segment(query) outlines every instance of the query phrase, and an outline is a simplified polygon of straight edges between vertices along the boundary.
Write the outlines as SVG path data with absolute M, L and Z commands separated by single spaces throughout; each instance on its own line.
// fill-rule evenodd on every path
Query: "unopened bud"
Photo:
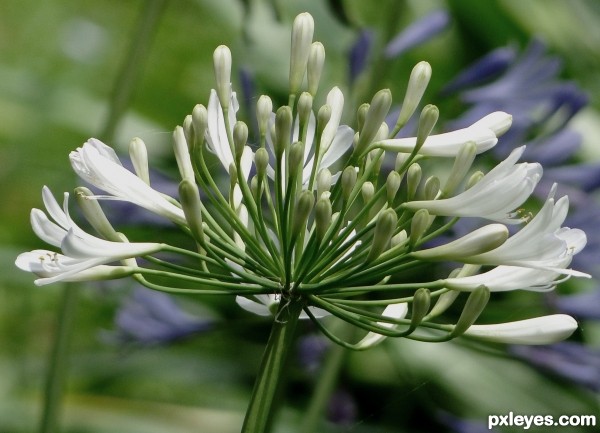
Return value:
M 405 230 L 402 230 L 397 234 L 392 237 L 390 243 L 391 248 L 394 248 L 405 243 L 408 238 L 407 234 Z
M 289 167 L 290 179 L 294 179 L 302 169 L 304 158 L 304 144 L 301 142 L 295 142 L 291 145 L 288 159 Z
M 193 144 L 195 143 L 195 138 L 193 126 L 193 120 L 191 115 L 186 115 L 185 117 L 182 125 L 184 133 L 190 152 L 192 151 Z
M 94 229 L 104 238 L 111 241 L 120 242 L 121 240 L 119 236 L 107 218 L 97 200 L 93 198 L 94 194 L 87 187 L 77 187 L 75 190 L 75 197 L 86 219 Z
M 291 138 L 292 118 L 292 112 L 290 106 L 282 106 L 277 111 L 275 121 L 276 142 L 275 143 L 275 152 L 278 159 L 282 156 L 285 150 L 289 148 Z
M 260 179 L 264 179 L 266 173 L 266 169 L 269 163 L 269 156 L 268 151 L 264 148 L 258 148 L 254 156 L 257 175 Z
M 323 44 L 320 42 L 313 42 L 311 46 L 308 60 L 307 71 L 308 90 L 312 95 L 316 95 L 325 60 L 325 50 Z
M 272 100 L 267 95 L 261 95 L 257 102 L 256 114 L 258 125 L 259 133 L 261 137 L 266 135 L 269 121 L 273 108 Z
M 476 171 L 478 172 L 473 173 L 467 182 L 465 189 L 465 190 L 469 189 L 483 179 L 484 175 L 484 173 L 480 171 Z
M 395 230 L 397 223 L 397 215 L 393 209 L 386 209 L 378 215 L 374 230 L 374 234 L 370 251 L 366 262 L 370 262 L 377 258 L 387 247 Z
M 349 166 L 344 169 L 341 176 L 342 188 L 342 193 L 344 200 L 348 200 L 357 180 L 357 172 L 355 167 Z
M 226 45 L 221 45 L 215 49 L 213 56 L 214 69 L 216 84 L 216 90 L 219 101 L 223 110 L 227 110 L 229 107 L 231 95 L 231 76 L 232 58 L 230 49 Z
M 237 121 L 234 125 L 233 132 L 233 136 L 234 146 L 236 154 L 236 158 L 238 161 L 241 159 L 244 148 L 247 142 L 248 136 L 248 128 L 246 124 L 241 121 Z
M 419 120 L 418 128 L 415 147 L 412 153 L 417 153 L 421 148 L 425 142 L 427 138 L 431 133 L 439 117 L 439 109 L 435 106 L 430 104 L 424 107 L 421 113 Z
M 202 220 L 202 215 L 201 211 L 202 207 L 198 188 L 196 184 L 188 179 L 183 179 L 179 185 L 179 194 L 183 211 L 190 230 L 194 238 L 201 244 L 203 243 L 204 239 Z
M 391 171 L 388 176 L 386 182 L 386 195 L 388 204 L 391 208 L 393 202 L 400 187 L 402 179 L 400 175 L 395 171 Z
M 488 288 L 484 286 L 481 286 L 471 292 L 466 302 L 462 312 L 450 336 L 454 338 L 466 333 L 464 332 L 474 323 L 481 314 L 489 301 L 490 296 L 490 292 Z
M 330 171 L 326 168 L 321 169 L 317 175 L 316 184 L 317 182 L 317 197 L 320 198 L 323 194 L 325 192 L 329 191 L 331 186 L 332 180 L 332 175 Z
M 392 96 L 389 89 L 383 89 L 376 93 L 373 98 L 365 118 L 363 127 L 360 131 L 359 139 L 356 150 L 359 155 L 363 152 L 372 141 L 376 135 L 381 125 L 385 120 L 387 114 L 391 106 L 392 100 Z
M 470 141 L 462 145 L 455 159 L 453 167 L 447 180 L 442 190 L 442 195 L 446 196 L 454 192 L 457 187 L 462 181 L 466 175 L 472 164 L 476 155 L 477 151 L 475 142 Z
M 138 177 L 143 180 L 146 184 L 150 184 L 149 174 L 148 157 L 147 149 L 145 143 L 141 139 L 136 137 L 131 140 L 129 146 L 129 153 L 134 170 Z
M 183 129 L 181 126 L 177 126 L 174 131 L 173 135 L 174 143 L 174 151 L 181 178 L 194 182 L 195 177 L 187 142 L 184 135 Z
M 419 209 L 413 216 L 411 221 L 410 242 L 411 247 L 415 246 L 430 226 L 432 221 L 428 212 L 426 209 Z
M 375 190 L 374 186 L 372 182 L 365 182 L 362 186 L 361 191 L 362 197 L 365 204 L 369 203 L 373 197 L 375 192 Z
M 402 169 L 406 163 L 410 155 L 406 153 L 398 153 L 396 159 L 394 169 L 396 171 L 402 176 L 403 174 Z
M 357 123 L 358 129 L 360 132 L 363 128 L 366 120 L 367 114 L 370 108 L 370 104 L 368 103 L 364 103 L 358 108 L 357 113 Z
M 437 196 L 439 192 L 440 188 L 440 179 L 436 176 L 430 176 L 425 182 L 423 189 L 423 196 L 422 200 L 434 200 Z
M 412 308 L 411 313 L 411 320 L 410 327 L 413 328 L 419 325 L 427 314 L 429 310 L 431 299 L 430 291 L 425 288 L 419 288 L 413 296 Z
M 294 94 L 298 93 L 304 77 L 310 52 L 314 30 L 314 21 L 312 16 L 308 13 L 302 13 L 295 17 L 292 29 L 291 42 L 290 69 L 289 78 L 290 94 Z
M 418 106 L 430 80 L 432 72 L 431 66 L 427 62 L 423 61 L 417 64 L 413 69 L 410 76 L 405 96 L 399 116 L 396 124 L 401 127 L 405 125 L 413 114 Z
M 300 124 L 304 125 L 308 123 L 312 110 L 313 98 L 311 94 L 307 92 L 303 92 L 300 96 L 297 104 L 298 116 L 300 120 Z
M 292 224 L 292 239 L 294 239 L 300 234 L 301 230 L 305 229 L 308 217 L 313 207 L 314 203 L 314 196 L 311 191 L 303 190 L 299 195 L 298 200 L 296 206 L 294 210 L 294 214 Z
M 194 132 L 194 136 L 196 141 L 199 145 L 202 145 L 207 128 L 208 122 L 208 115 L 206 107 L 198 103 L 194 108 L 192 112 L 192 123 Z
M 331 106 L 328 104 L 324 104 L 319 110 L 317 116 L 317 136 L 320 136 L 329 122 L 331 118 L 332 112 Z
M 332 217 L 332 207 L 329 198 L 324 196 L 320 198 L 317 202 L 315 206 L 315 218 L 316 232 L 318 240 L 320 241 L 324 238 L 325 234 L 331 223 Z
M 408 201 L 412 200 L 415 196 L 418 188 L 421 181 L 422 173 L 422 169 L 418 163 L 412 163 L 408 169 L 407 174 L 407 199 Z
M 262 192 L 259 188 L 258 176 L 256 175 L 251 178 L 250 184 L 250 188 L 252 195 L 257 203 L 258 201 L 259 203 L 261 192 Z

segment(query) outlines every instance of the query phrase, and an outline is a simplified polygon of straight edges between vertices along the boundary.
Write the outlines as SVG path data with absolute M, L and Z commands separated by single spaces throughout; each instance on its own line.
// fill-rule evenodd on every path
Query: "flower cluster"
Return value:
M 417 110 L 432 73 L 426 61 L 414 66 L 397 121 L 392 129 L 385 123 L 393 100 L 389 90 L 380 90 L 356 111 L 356 129 L 344 124 L 344 95 L 338 87 L 328 90 L 324 106 L 315 105 L 326 54 L 321 43 L 313 41 L 314 21 L 308 13 L 297 15 L 292 28 L 288 104 L 275 109 L 269 96 L 260 96 L 256 106 L 257 138 L 250 143 L 247 124 L 238 119 L 239 104 L 231 85 L 232 52 L 224 45 L 214 51 L 215 84 L 206 107 L 198 104 L 173 133 L 173 149 L 181 177 L 178 200 L 160 193 L 151 186 L 146 148 L 142 140 L 132 139 L 129 149 L 134 171 L 127 170 L 111 148 L 94 138 L 70 154 L 71 166 L 82 179 L 107 195 L 96 195 L 82 186 L 75 191 L 78 203 L 97 236 L 85 232 L 69 217 L 67 193 L 62 210 L 47 187 L 42 191 L 47 214 L 35 208 L 31 214 L 32 227 L 40 238 L 63 253 L 39 250 L 19 255 L 16 265 L 39 276 L 38 286 L 55 282 L 131 277 L 149 288 L 169 293 L 232 294 L 242 308 L 261 315 L 278 315 L 289 308 L 310 319 L 332 340 L 346 347 L 365 350 L 387 337 L 405 337 L 423 341 L 445 341 L 462 335 L 482 340 L 512 343 L 545 344 L 567 338 L 578 325 L 569 315 L 554 315 L 501 324 L 473 325 L 487 304 L 491 292 L 517 290 L 550 290 L 566 278 L 588 276 L 569 268 L 573 256 L 586 245 L 584 231 L 562 227 L 569 208 L 568 197 L 557 198 L 553 186 L 537 216 L 522 208 L 543 175 L 539 163 L 519 162 L 526 148 L 517 148 L 488 173 L 471 170 L 476 156 L 493 148 L 512 124 L 512 116 L 502 111 L 487 113 L 460 130 L 432 135 L 439 109 L 427 104 L 420 113 L 416 138 L 395 138 Z M 114 230 L 98 203 L 102 200 L 128 201 L 176 224 L 193 239 L 194 250 L 161 242 L 132 242 Z M 332 333 L 321 318 L 330 314 L 369 332 L 357 343 L 344 341 Z M 431 247 L 430 241 L 448 231 L 462 218 L 478 218 L 489 223 L 451 242 Z M 458 262 L 458 268 L 445 277 L 411 280 L 413 270 L 440 261 Z M 467 294 L 462 312 L 454 324 L 436 321 L 463 292 Z M 230 180 L 228 185 L 218 186 L 206 162 L 216 156 Z M 396 165 L 387 174 L 381 165 L 386 152 L 396 154 Z M 445 173 L 436 169 L 435 159 L 451 161 L 452 169 Z M 135 258 L 144 257 L 143 266 Z

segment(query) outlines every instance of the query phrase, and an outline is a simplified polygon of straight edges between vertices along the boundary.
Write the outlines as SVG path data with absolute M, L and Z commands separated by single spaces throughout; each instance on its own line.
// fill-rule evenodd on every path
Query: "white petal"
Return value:
M 408 311 L 408 305 L 405 303 L 400 303 L 398 304 L 391 304 L 386 307 L 382 314 L 383 317 L 397 319 L 401 319 L 405 317 Z M 369 332 L 362 340 L 358 342 L 355 348 L 359 350 L 362 350 L 370 348 L 382 342 L 387 337 L 375 332 Z M 377 322 L 377 324 L 388 329 L 392 329 L 396 327 L 394 324 L 386 322 Z

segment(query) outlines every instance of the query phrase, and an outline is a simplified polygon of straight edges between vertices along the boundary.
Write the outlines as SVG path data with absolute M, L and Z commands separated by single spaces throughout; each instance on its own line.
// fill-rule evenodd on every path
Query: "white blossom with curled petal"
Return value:
M 587 239 L 583 230 L 561 227 L 567 215 L 569 205 L 567 196 L 562 197 L 555 202 L 554 196 L 556 189 L 556 185 L 554 185 L 543 207 L 527 225 L 510 237 L 500 246 L 490 251 L 467 258 L 464 262 L 479 264 L 503 265 L 537 269 L 562 274 L 573 275 L 590 278 L 590 275 L 564 268 L 571 263 L 571 257 L 581 251 L 586 244 Z
M 113 149 L 95 138 L 91 138 L 81 147 L 70 153 L 69 157 L 72 167 L 78 176 L 85 181 L 110 195 L 106 196 L 95 196 L 99 199 L 121 200 L 130 202 L 169 219 L 178 224 L 187 225 L 182 209 L 175 205 L 162 194 L 149 186 L 146 182 L 123 166 Z
M 486 174 L 482 179 L 469 189 L 455 196 L 446 199 L 413 201 L 407 202 L 401 205 L 405 208 L 413 210 L 426 209 L 431 215 L 437 215 L 463 217 L 479 217 L 508 224 L 518 224 L 526 219 L 513 211 L 529 198 L 542 175 L 542 166 L 537 163 L 516 163 L 525 150 L 525 146 L 516 149 L 503 161 Z
M 43 191 L 43 199 L 47 212 L 54 221 L 53 223 L 44 212 L 38 209 L 31 209 L 31 224 L 34 231 L 41 239 L 53 246 L 61 248 L 63 254 L 45 250 L 36 250 L 20 254 L 17 258 L 16 265 L 23 270 L 31 272 L 43 278 L 34 281 L 38 286 L 59 281 L 71 281 L 89 279 L 109 278 L 130 274 L 133 268 L 129 266 L 102 266 L 109 263 L 133 257 L 146 255 L 162 250 L 162 245 L 158 243 L 142 243 L 114 242 L 101 239 L 89 234 L 79 227 L 71 218 L 68 211 L 68 193 L 64 194 L 63 209 L 59 206 L 49 189 L 44 186 Z
M 426 156 L 447 157 L 455 157 L 458 153 L 464 144 L 471 141 L 475 143 L 477 154 L 487 151 L 496 145 L 499 137 L 508 130 L 512 122 L 512 116 L 503 112 L 494 112 L 484 117 L 470 126 L 462 129 L 446 133 L 435 135 L 430 135 L 419 150 L 418 154 Z M 416 137 L 407 137 L 409 138 L 391 139 L 383 140 L 378 142 L 378 147 L 395 152 L 411 153 L 416 144 Z
M 562 314 L 556 314 L 512 322 L 487 325 L 472 325 L 463 335 L 486 341 L 510 344 L 542 345 L 555 343 L 563 340 L 569 337 L 578 327 L 576 320 L 570 316 Z
M 320 156 L 316 172 L 330 167 L 344 155 L 353 144 L 354 132 L 348 125 L 340 125 L 344 101 L 343 94 L 339 88 L 335 87 L 327 95 L 327 103 L 331 108 L 331 114 L 330 119 L 323 131 L 319 150 Z M 308 187 L 315 160 L 315 138 L 316 120 L 312 111 L 307 125 L 306 140 L 304 147 L 304 155 L 302 175 L 302 184 L 304 188 Z M 290 142 L 298 141 L 300 137 L 299 122 L 296 118 Z M 275 154 L 272 139 L 267 133 L 267 146 L 273 158 Z M 267 174 L 272 180 L 276 176 L 273 166 L 267 166 Z M 338 180 L 339 173 L 332 175 L 332 184 Z M 285 165 L 282 165 L 282 177 L 285 178 Z M 270 124 L 274 123 L 275 115 L 272 113 Z M 285 151 L 282 158 L 286 158 Z

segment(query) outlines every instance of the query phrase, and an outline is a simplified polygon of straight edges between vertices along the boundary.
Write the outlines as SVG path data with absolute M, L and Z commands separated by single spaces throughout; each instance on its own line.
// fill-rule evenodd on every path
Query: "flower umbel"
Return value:
M 427 341 L 443 341 L 461 336 L 499 342 L 546 343 L 567 338 L 577 325 L 565 316 L 550 316 L 512 324 L 473 325 L 493 292 L 519 289 L 546 290 L 569 277 L 588 277 L 568 268 L 572 258 L 587 242 L 583 231 L 562 227 L 569 206 L 567 197 L 555 199 L 554 189 L 536 217 L 523 208 L 543 175 L 540 163 L 519 162 L 526 148 L 519 148 L 486 174 L 470 170 L 477 155 L 493 148 L 512 123 L 512 115 L 499 111 L 486 113 L 466 128 L 443 134 L 432 134 L 440 112 L 431 104 L 422 109 L 416 138 L 394 138 L 417 109 L 432 71 L 425 61 L 415 66 L 399 118 L 391 132 L 385 122 L 393 98 L 385 88 L 358 109 L 355 128 L 344 124 L 344 95 L 337 86 L 328 91 L 324 106 L 313 106 L 325 57 L 322 44 L 313 41 L 314 21 L 308 13 L 300 14 L 293 25 L 289 103 L 276 109 L 268 95 L 258 98 L 256 111 L 259 136 L 249 140 L 247 124 L 239 120 L 239 104 L 230 83 L 232 61 L 230 49 L 220 45 L 214 55 L 216 84 L 205 107 L 199 104 L 174 132 L 174 149 L 181 179 L 178 201 L 151 188 L 145 144 L 137 138 L 131 144 L 134 172 L 125 169 L 112 149 L 94 138 L 70 154 L 72 168 L 83 179 L 108 195 L 86 195 L 85 200 L 125 200 L 175 223 L 196 242 L 196 251 L 157 242 L 131 242 L 111 229 L 99 230 L 99 238 L 83 231 L 69 216 L 66 197 L 62 211 L 48 190 L 44 189 L 44 202 L 53 222 L 41 210 L 32 210 L 32 227 L 39 237 L 63 253 L 38 250 L 20 255 L 16 265 L 41 277 L 36 283 L 117 278 L 130 275 L 143 285 L 159 291 L 235 295 L 242 308 L 261 315 L 274 314 L 276 323 L 291 314 L 312 319 L 329 338 L 344 346 L 363 350 L 391 336 Z M 450 243 L 432 248 L 428 243 L 466 216 L 495 222 Z M 410 280 L 408 271 L 441 259 L 459 262 L 460 269 L 444 278 Z M 327 328 L 324 316 L 335 316 L 365 331 L 366 336 L 357 342 L 343 341 Z M 460 292 L 470 292 L 463 312 L 455 324 L 435 321 Z M 209 168 L 207 151 L 219 160 L 229 185 L 219 186 Z M 438 173 L 428 160 L 439 158 L 455 160 L 451 175 Z M 397 154 L 395 169 L 387 173 L 381 168 L 385 152 Z M 99 205 L 85 215 L 95 228 L 93 212 L 102 213 Z M 521 229 L 510 235 L 505 223 Z M 134 257 L 144 257 L 143 266 Z

